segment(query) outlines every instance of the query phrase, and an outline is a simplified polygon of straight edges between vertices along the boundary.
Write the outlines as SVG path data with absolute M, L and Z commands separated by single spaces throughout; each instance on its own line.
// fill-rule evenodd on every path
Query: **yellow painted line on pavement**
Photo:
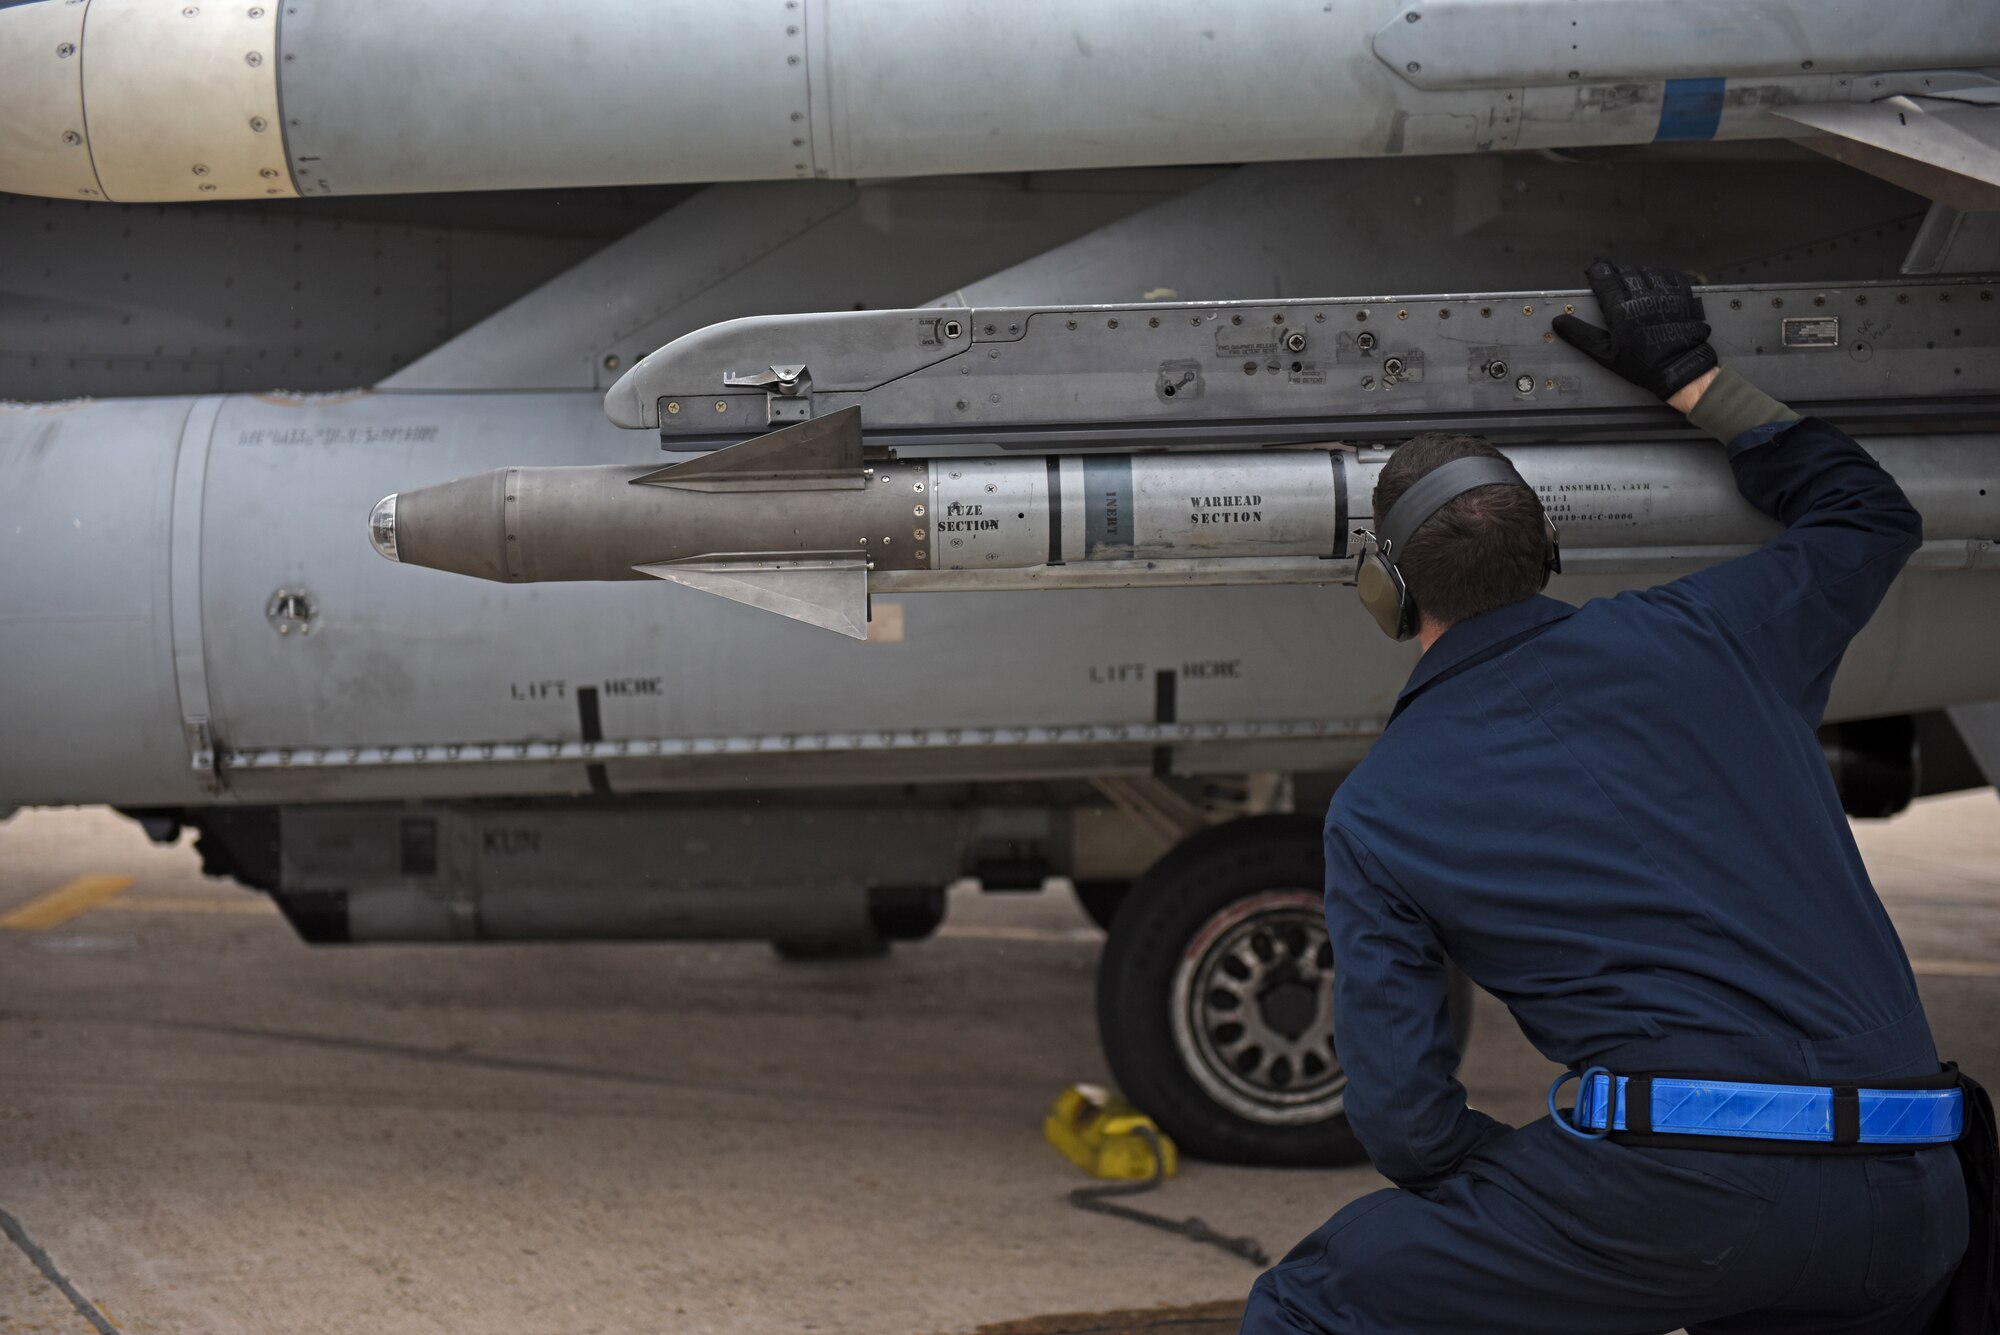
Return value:
M 0 917 L 0 931 L 32 932 L 50 929 L 110 901 L 133 885 L 136 878 L 129 875 L 88 875 L 75 878 Z
M 145 895 L 125 897 L 101 906 L 108 910 L 123 912 L 151 912 L 213 914 L 243 914 L 268 915 L 277 913 L 277 907 L 269 899 L 253 898 L 246 894 L 236 898 L 189 896 L 157 896 Z
M 2000 962 L 1991 962 L 1937 959 L 1911 959 L 1913 972 L 1923 975 L 1969 977 L 2000 977 Z

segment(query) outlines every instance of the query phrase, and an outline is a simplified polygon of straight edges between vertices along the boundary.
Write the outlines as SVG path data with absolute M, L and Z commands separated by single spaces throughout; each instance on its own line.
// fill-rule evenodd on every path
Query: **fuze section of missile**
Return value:
M 389 559 L 502 582 L 661 578 L 860 638 L 866 638 L 870 592 L 1351 582 L 1383 451 L 1319 448 L 868 460 L 858 409 L 846 409 L 666 468 L 607 466 L 503 469 L 384 498 L 370 518 L 371 540 Z M 1509 452 L 1559 527 L 1569 568 L 1666 574 L 1744 553 L 1777 528 L 1738 496 L 1721 450 L 1705 444 L 1523 445 Z M 1989 505 L 1961 484 L 1992 458 L 1992 435 L 1874 439 L 1871 446 L 1924 508 L 1930 539 L 1917 564 L 1966 569 L 2000 566 Z

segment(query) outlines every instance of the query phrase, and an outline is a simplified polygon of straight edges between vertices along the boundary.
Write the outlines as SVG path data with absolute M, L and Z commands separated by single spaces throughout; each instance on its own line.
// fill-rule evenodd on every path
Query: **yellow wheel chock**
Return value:
M 1178 1155 L 1174 1145 L 1150 1118 L 1099 1085 L 1077 1084 L 1062 1091 L 1043 1124 L 1045 1139 L 1073 1163 L 1095 1178 L 1136 1181 L 1177 1175 Z M 1156 1165 L 1153 1144 L 1158 1144 L 1163 1165 Z

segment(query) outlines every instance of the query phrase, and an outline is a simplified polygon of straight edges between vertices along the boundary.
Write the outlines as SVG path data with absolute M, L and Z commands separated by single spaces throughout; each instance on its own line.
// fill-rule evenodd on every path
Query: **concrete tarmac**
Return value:
M 1100 941 L 1065 893 L 995 897 L 957 890 L 944 932 L 881 961 L 785 964 L 760 944 L 306 948 L 257 895 L 202 876 L 191 848 L 150 846 L 136 827 L 109 811 L 25 812 L 0 825 L 0 1218 L 18 1225 L 0 1245 L 0 1330 L 194 1335 L 668 1332 L 1006 1332 L 1227 1331 L 1255 1268 L 1218 1250 L 1069 1207 L 1064 1193 L 1085 1180 L 1041 1141 L 1039 1121 L 1063 1085 L 1106 1078 L 1092 1020 L 1093 972 Z M 1857 826 L 1865 857 L 1911 951 L 1942 1049 L 2000 1085 L 2000 803 L 1987 791 L 1925 801 L 1895 821 Z M 1346 1200 L 1382 1185 L 1370 1170 L 1255 1171 L 1193 1163 L 1148 1204 L 1284 1250 Z M 1534 1118 L 1552 1073 L 1499 1006 L 1482 996 L 1464 1076 L 1476 1104 L 1510 1121 Z M 46 1273 L 61 1273 L 94 1309 L 86 1317 Z

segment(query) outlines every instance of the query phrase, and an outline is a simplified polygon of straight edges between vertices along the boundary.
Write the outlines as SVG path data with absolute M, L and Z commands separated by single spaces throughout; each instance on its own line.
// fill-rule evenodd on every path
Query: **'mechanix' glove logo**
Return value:
M 1604 329 L 1569 314 L 1555 317 L 1552 327 L 1559 336 L 1610 370 L 1664 400 L 1718 364 L 1715 351 L 1707 342 L 1710 332 L 1701 300 L 1685 275 L 1675 270 L 1614 264 L 1600 259 L 1584 272 L 1608 327 Z

